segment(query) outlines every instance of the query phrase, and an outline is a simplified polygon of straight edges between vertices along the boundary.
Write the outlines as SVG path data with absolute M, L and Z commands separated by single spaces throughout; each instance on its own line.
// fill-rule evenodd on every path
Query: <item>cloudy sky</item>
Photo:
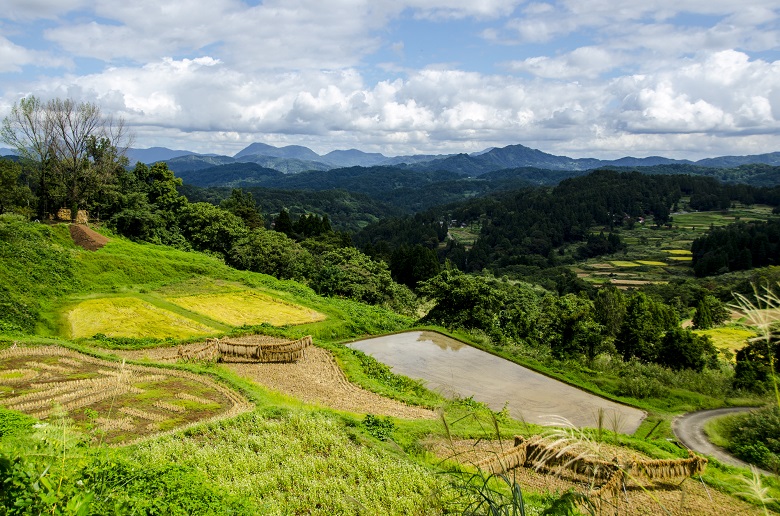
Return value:
M 104 111 L 123 117 L 135 134 L 135 147 L 161 146 L 232 155 L 255 140 L 275 145 L 302 144 L 322 154 L 335 149 L 356 148 L 388 155 L 461 152 L 519 143 L 555 154 L 608 158 L 656 155 L 691 159 L 728 154 L 738 155 L 780 151 L 780 10 L 777 0 L 578 0 L 551 1 L 489 0 L 4 0 L 0 18 L 0 118 L 22 97 L 33 94 L 42 98 L 66 97 L 98 103 Z

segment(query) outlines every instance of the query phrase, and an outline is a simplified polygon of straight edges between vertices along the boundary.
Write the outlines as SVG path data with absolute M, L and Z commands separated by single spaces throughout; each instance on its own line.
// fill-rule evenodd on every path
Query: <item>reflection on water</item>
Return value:
M 441 349 L 444 350 L 451 350 L 456 351 L 465 347 L 465 344 L 457 340 L 448 337 L 442 334 L 435 332 L 424 331 L 419 333 L 416 341 L 421 342 L 430 341 Z
M 435 332 L 421 332 L 417 331 L 379 337 L 356 342 L 349 345 L 390 366 L 394 372 L 424 381 L 429 388 L 449 397 L 472 397 L 498 411 L 506 404 L 513 417 L 535 423 L 543 423 L 552 416 L 563 416 L 577 426 L 595 426 L 599 410 L 603 410 L 610 429 L 619 428 L 624 433 L 633 433 L 645 415 L 642 411 L 603 399 Z

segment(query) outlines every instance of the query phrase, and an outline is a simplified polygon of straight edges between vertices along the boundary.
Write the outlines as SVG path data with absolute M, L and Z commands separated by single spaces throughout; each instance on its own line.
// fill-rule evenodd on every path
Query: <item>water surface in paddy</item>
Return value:
M 472 347 L 438 333 L 417 331 L 385 336 L 354 342 L 348 346 L 364 352 L 390 366 L 395 373 L 424 381 L 429 388 L 449 397 L 472 397 L 476 400 L 485 403 L 494 411 L 501 410 L 506 403 L 512 417 L 540 424 L 551 421 L 553 416 L 561 416 L 578 426 L 596 426 L 598 410 L 603 408 L 606 428 L 613 429 L 616 421 L 621 432 L 631 434 L 637 429 L 645 415 L 643 411 L 604 399 L 548 377 L 504 359 Z

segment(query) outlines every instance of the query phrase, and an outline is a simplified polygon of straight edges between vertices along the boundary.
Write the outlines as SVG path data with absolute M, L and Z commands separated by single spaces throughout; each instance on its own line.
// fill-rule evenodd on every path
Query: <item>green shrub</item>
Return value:
M 367 432 L 376 438 L 384 441 L 389 439 L 395 429 L 395 425 L 390 417 L 381 417 L 370 414 L 366 414 L 362 423 Z
M 724 431 L 729 442 L 728 449 L 741 459 L 769 470 L 780 471 L 780 418 L 780 407 L 774 406 L 733 417 L 724 425 Z

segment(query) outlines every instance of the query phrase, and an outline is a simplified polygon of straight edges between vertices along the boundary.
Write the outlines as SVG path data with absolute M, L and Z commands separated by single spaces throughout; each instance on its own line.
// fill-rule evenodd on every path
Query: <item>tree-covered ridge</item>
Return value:
M 257 210 L 261 212 L 265 220 L 270 222 L 284 209 L 295 219 L 307 214 L 315 214 L 321 217 L 328 215 L 334 230 L 353 233 L 372 223 L 385 219 L 402 215 L 405 211 L 396 206 L 376 200 L 364 194 L 340 190 L 311 191 L 307 190 L 286 190 L 249 186 L 240 189 L 252 195 Z M 218 205 L 231 196 L 233 188 L 221 187 L 204 188 L 185 184 L 178 189 L 191 202 L 207 202 Z
M 693 265 L 694 272 L 698 276 L 709 276 L 726 272 L 751 269 L 755 267 L 763 267 L 780 263 L 780 220 L 771 220 L 764 222 L 737 223 L 724 228 L 713 228 L 705 235 L 695 240 L 692 245 Z
M 663 226 L 671 222 L 671 214 L 685 196 L 687 206 L 696 209 L 714 209 L 727 208 L 736 201 L 748 204 L 760 202 L 776 205 L 780 202 L 777 189 L 757 188 L 741 185 L 723 184 L 712 178 L 683 175 L 650 175 L 601 170 L 582 177 L 566 179 L 554 188 L 528 188 L 489 194 L 464 202 L 432 209 L 416 216 L 382 221 L 367 228 L 356 235 L 355 241 L 370 254 L 387 257 L 398 247 L 420 245 L 439 250 L 441 260 L 448 258 L 465 271 L 489 269 L 497 273 L 508 272 L 517 267 L 552 267 L 562 263 L 559 251 L 572 244 L 584 243 L 579 250 L 580 259 L 613 253 L 624 248 L 618 233 L 619 229 L 640 224 Z M 472 248 L 466 249 L 450 241 L 442 248 L 446 235 L 442 226 L 454 224 L 479 227 L 479 235 Z M 603 234 L 590 233 L 593 226 L 603 228 Z

